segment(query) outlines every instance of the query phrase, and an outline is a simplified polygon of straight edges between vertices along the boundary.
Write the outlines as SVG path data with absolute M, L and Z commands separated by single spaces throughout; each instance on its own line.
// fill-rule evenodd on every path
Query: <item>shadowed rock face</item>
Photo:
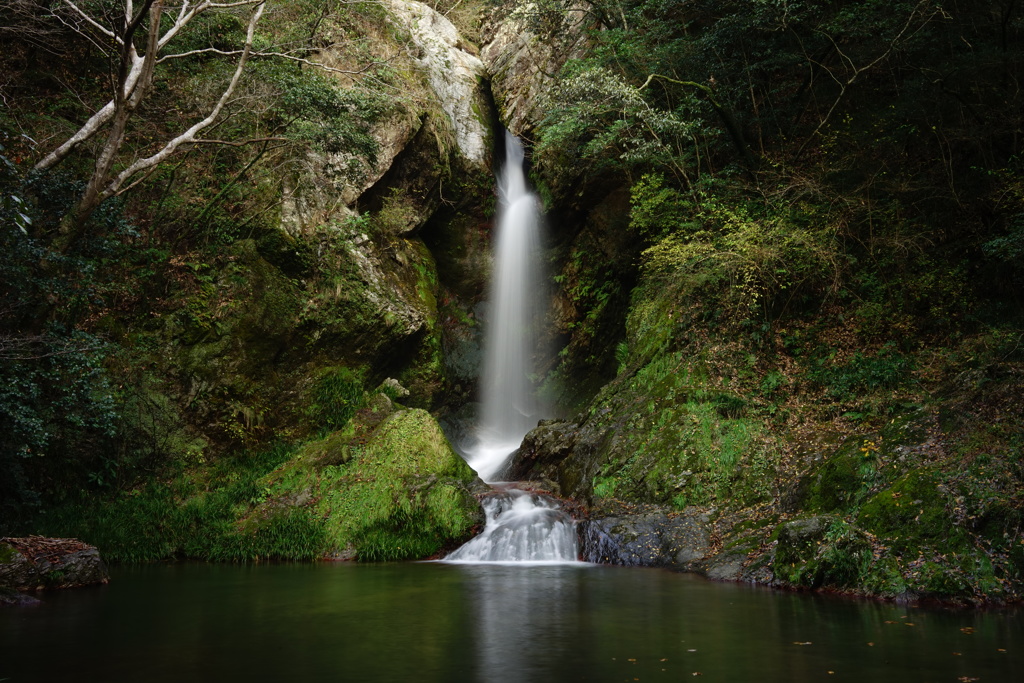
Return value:
M 33 536 L 22 538 L 0 538 L 0 587 L 23 590 L 54 588 L 68 588 L 108 582 L 109 576 L 107 568 L 100 556 L 97 548 L 73 539 L 57 539 Z
M 693 509 L 677 513 L 658 511 L 628 513 L 588 520 L 581 533 L 584 543 L 583 558 L 588 561 L 633 566 L 652 566 L 701 572 L 705 567 L 704 561 L 712 552 L 708 513 Z

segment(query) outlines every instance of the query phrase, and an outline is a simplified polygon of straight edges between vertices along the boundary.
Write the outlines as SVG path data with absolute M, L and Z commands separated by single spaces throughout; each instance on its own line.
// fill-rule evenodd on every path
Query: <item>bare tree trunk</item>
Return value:
M 199 132 L 214 123 L 233 94 L 248 61 L 256 27 L 264 11 L 266 0 L 239 0 L 234 2 L 218 3 L 206 0 L 194 6 L 184 3 L 170 28 L 161 36 L 161 18 L 164 12 L 164 0 L 146 0 L 136 13 L 131 0 L 126 0 L 123 29 L 115 31 L 106 29 L 90 18 L 69 0 L 63 0 L 120 48 L 114 97 L 70 138 L 40 161 L 35 168 L 42 170 L 50 168 L 68 156 L 74 148 L 107 126 L 107 137 L 96 160 L 93 172 L 76 206 L 63 218 L 52 246 L 57 252 L 64 253 L 83 236 L 88 219 L 102 202 L 137 184 L 146 173 L 175 153 L 180 147 L 196 143 Z M 207 8 L 256 6 L 248 25 L 246 39 L 233 75 L 215 106 L 207 116 L 167 143 L 153 155 L 134 161 L 118 173 L 115 168 L 118 157 L 124 145 L 131 116 L 146 96 L 152 84 L 161 49 L 195 16 Z M 139 57 L 134 45 L 135 35 L 149 16 L 145 53 Z

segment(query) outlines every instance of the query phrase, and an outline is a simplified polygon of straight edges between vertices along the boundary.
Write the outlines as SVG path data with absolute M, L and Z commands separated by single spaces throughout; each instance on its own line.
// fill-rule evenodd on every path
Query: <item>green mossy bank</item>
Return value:
M 186 468 L 170 477 L 145 484 L 125 494 L 72 502 L 49 512 L 40 523 L 44 534 L 72 535 L 97 545 L 110 562 L 138 562 L 175 559 L 231 561 L 346 559 L 374 561 L 430 558 L 469 539 L 482 522 L 482 513 L 474 495 L 484 485 L 451 448 L 434 419 L 425 410 L 396 407 L 386 395 L 375 393 L 344 427 L 301 445 L 222 459 L 214 464 Z

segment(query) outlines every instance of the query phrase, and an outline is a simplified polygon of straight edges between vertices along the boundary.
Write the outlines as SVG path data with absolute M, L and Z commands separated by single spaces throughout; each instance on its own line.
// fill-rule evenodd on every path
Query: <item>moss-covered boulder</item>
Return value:
M 951 550 L 965 546 L 966 540 L 963 530 L 957 527 L 947 511 L 937 472 L 930 469 L 916 469 L 903 476 L 890 487 L 876 494 L 861 507 L 856 524 L 876 535 L 895 549 L 908 550 L 923 545 L 944 547 Z
M 368 415 L 361 416 L 346 428 L 306 445 L 291 459 L 262 479 L 265 500 L 248 513 L 241 523 L 245 533 L 255 535 L 282 515 L 294 515 L 299 509 L 319 531 L 323 556 L 339 559 L 378 560 L 418 559 L 433 556 L 468 539 L 484 518 L 473 493 L 483 484 L 450 446 L 432 415 L 420 409 L 401 409 L 389 414 L 369 431 L 364 428 Z M 378 405 L 376 416 L 388 410 Z

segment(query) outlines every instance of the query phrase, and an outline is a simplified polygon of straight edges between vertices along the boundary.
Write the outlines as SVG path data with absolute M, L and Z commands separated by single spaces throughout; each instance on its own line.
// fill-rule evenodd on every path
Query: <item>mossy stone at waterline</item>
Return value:
M 424 558 L 464 541 L 482 518 L 479 506 L 470 490 L 478 481 L 472 470 L 452 449 L 434 418 L 424 410 L 410 409 L 392 413 L 363 438 L 351 438 L 363 430 L 346 430 L 305 445 L 296 455 L 264 478 L 265 500 L 248 515 L 255 528 L 279 506 L 303 504 L 324 533 L 323 555 L 373 561 Z

